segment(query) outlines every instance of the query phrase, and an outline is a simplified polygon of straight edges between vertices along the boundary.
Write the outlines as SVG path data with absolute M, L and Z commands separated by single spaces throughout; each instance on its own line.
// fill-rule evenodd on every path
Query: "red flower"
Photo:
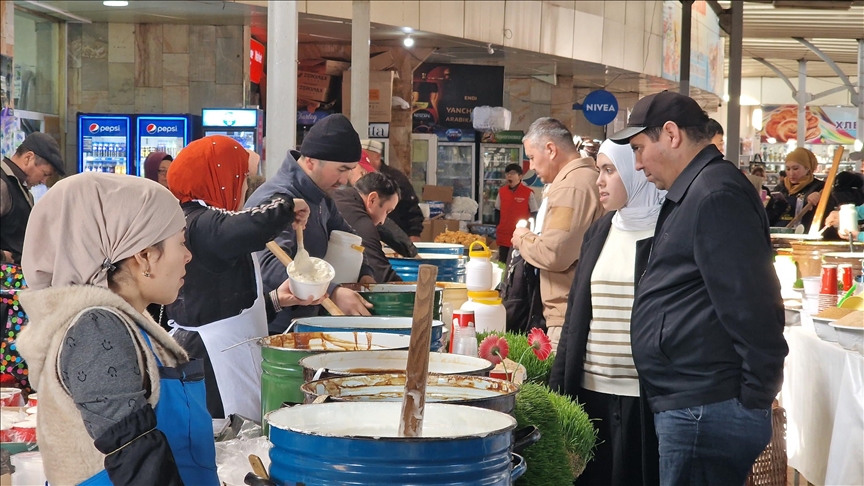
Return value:
M 479 356 L 491 362 L 496 365 L 502 362 L 507 356 L 509 352 L 509 345 L 504 337 L 492 334 L 486 337 L 481 343 L 479 349 Z
M 550 338 L 539 328 L 532 328 L 528 337 L 528 343 L 537 358 L 542 361 L 548 359 L 552 352 L 552 347 Z

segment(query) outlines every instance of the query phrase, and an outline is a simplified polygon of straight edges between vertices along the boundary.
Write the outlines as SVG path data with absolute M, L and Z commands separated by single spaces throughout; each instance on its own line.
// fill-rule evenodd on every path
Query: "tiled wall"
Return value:
M 119 113 L 199 113 L 204 106 L 239 107 L 244 104 L 244 34 L 242 26 L 218 26 L 163 24 L 92 23 L 88 24 L 68 24 L 67 159 L 76 160 L 76 112 Z

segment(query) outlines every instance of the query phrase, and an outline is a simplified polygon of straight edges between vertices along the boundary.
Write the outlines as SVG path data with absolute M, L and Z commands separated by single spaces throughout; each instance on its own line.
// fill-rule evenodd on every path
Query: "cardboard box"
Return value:
M 320 74 L 324 74 L 332 76 L 342 76 L 343 72 L 350 69 L 351 63 L 343 61 L 326 59 L 309 59 L 299 61 L 299 70 L 306 72 Z
M 458 220 L 435 219 L 437 220 L 429 220 L 429 239 L 424 241 L 434 241 L 435 237 L 447 231 L 459 231 L 460 225 Z M 424 222 L 424 234 L 426 231 L 426 222 Z M 421 232 L 421 239 L 423 239 L 423 235 Z
M 395 62 L 390 52 L 386 51 L 370 57 L 370 71 L 383 71 L 395 67 Z
M 369 88 L 369 123 L 389 123 L 391 120 L 391 110 L 393 91 L 393 82 L 395 73 L 391 71 L 370 71 Z M 342 97 L 343 113 L 350 118 L 351 100 L 351 81 L 352 71 L 344 71 L 342 90 Z
M 451 203 L 453 200 L 453 187 L 432 185 L 426 185 L 423 187 L 422 198 L 425 201 L 439 201 L 447 203 Z
M 330 101 L 332 94 L 331 87 L 333 83 L 333 77 L 325 74 L 320 74 L 298 71 L 297 94 L 298 100 L 310 100 L 322 102 L 326 102 Z

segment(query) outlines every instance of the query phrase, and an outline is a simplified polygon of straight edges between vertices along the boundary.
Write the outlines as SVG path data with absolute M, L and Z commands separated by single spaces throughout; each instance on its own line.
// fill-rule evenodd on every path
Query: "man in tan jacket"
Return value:
M 596 182 L 598 175 L 594 160 L 589 157 L 583 158 L 574 143 L 572 135 L 565 125 L 553 118 L 541 118 L 532 123 L 523 139 L 525 150 L 532 166 L 546 186 L 535 226 L 536 234 L 525 228 L 516 228 L 512 240 L 512 246 L 519 251 L 526 261 L 540 270 L 540 286 L 546 323 L 553 347 L 557 349 L 566 313 L 569 290 L 575 274 L 583 237 L 589 226 L 605 212 L 599 202 L 599 194 Z

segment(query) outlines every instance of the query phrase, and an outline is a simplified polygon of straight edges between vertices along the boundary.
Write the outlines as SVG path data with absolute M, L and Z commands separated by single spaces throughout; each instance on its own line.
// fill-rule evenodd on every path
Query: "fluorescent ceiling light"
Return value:
M 129 2 L 124 0 L 106 0 L 102 2 L 104 6 L 113 7 L 123 7 L 128 6 Z
M 409 27 L 402 27 L 402 31 L 409 34 L 413 32 L 414 30 L 413 28 Z
M 406 36 L 403 40 L 403 44 L 404 46 L 409 48 L 413 46 L 414 44 L 414 39 L 409 35 L 410 36 Z

